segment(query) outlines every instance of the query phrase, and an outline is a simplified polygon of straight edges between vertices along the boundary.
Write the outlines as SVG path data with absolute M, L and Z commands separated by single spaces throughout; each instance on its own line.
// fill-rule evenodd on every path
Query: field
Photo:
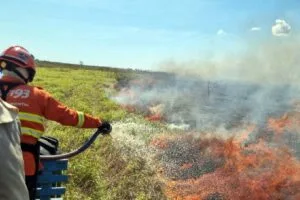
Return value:
M 66 199 L 101 199 L 105 200 L 114 199 L 164 199 L 164 197 L 160 183 L 156 180 L 153 170 L 148 167 L 143 159 L 137 156 L 125 156 L 121 149 L 115 146 L 112 137 L 104 137 L 98 139 L 90 149 L 78 156 L 71 159 L 68 172 L 70 179 L 67 185 Z M 131 71 L 101 68 L 86 68 L 78 66 L 74 67 L 55 63 L 46 63 L 40 62 L 35 80 L 34 85 L 42 87 L 67 106 L 102 118 L 113 122 L 120 122 L 130 117 L 128 113 L 117 104 L 108 98 L 109 95 L 114 93 L 114 85 L 120 77 L 124 77 L 131 76 Z M 62 151 L 69 151 L 81 145 L 95 130 L 83 129 L 79 129 L 71 127 L 64 127 L 54 122 L 47 122 L 47 133 L 45 134 L 56 137 L 60 140 L 60 146 Z M 136 116 L 134 120 L 139 120 L 144 121 L 142 117 Z
M 296 200 L 300 198 L 300 143 L 299 86 L 294 84 L 275 84 L 240 82 L 202 80 L 194 76 L 182 76 L 168 73 L 140 71 L 102 67 L 75 66 L 68 64 L 45 62 L 39 62 L 38 72 L 34 84 L 44 88 L 69 107 L 109 120 L 114 127 L 110 136 L 99 138 L 89 150 L 70 160 L 69 173 L 70 181 L 66 184 L 67 190 L 65 199 L 138 200 L 155 199 L 198 200 L 218 200 L 287 199 Z M 67 152 L 81 145 L 94 131 L 61 126 L 54 122 L 47 122 L 47 134 L 59 138 L 61 150 Z

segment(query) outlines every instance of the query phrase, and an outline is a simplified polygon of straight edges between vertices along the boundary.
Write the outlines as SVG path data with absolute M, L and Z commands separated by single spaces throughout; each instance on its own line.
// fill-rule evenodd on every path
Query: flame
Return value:
M 147 120 L 152 121 L 163 121 L 164 119 L 163 114 L 162 114 L 164 109 L 164 105 L 162 104 L 159 104 L 155 105 L 148 107 L 148 109 L 150 113 L 149 115 L 145 117 Z
M 270 141 L 277 143 L 286 143 L 283 141 L 288 140 L 285 138 L 289 138 L 291 144 L 292 140 L 299 138 L 300 126 L 300 113 L 293 111 L 295 112 L 290 112 L 283 115 L 282 117 L 278 118 L 270 118 L 268 121 L 267 128 L 271 133 L 271 139 Z M 294 139 L 290 139 L 292 138 L 294 138 Z
M 145 119 L 151 121 L 163 121 L 164 119 L 164 117 L 162 115 L 158 114 L 153 114 L 155 115 L 146 116 Z
M 283 115 L 280 119 L 270 118 L 268 121 L 268 130 L 269 128 L 272 132 L 273 131 L 278 134 L 282 134 L 285 131 L 286 127 L 291 125 L 292 123 L 292 122 L 287 113 Z
M 198 155 L 199 159 L 192 162 L 186 162 L 178 165 L 178 169 L 171 168 L 176 174 L 188 171 L 195 176 L 186 177 L 172 177 L 168 171 L 170 171 L 168 164 L 165 164 L 162 172 L 168 177 L 166 183 L 166 190 L 165 192 L 170 199 L 185 200 L 198 199 L 196 200 L 217 199 L 243 199 L 247 200 L 258 199 L 262 200 L 275 199 L 288 199 L 295 200 L 300 198 L 300 163 L 286 148 L 276 147 L 270 147 L 265 141 L 261 140 L 254 144 L 243 146 L 240 141 L 230 138 L 226 140 L 218 139 L 192 139 L 191 136 L 180 137 L 181 145 L 190 144 L 190 150 L 194 150 Z M 174 141 L 180 141 L 177 139 L 164 137 L 161 144 L 157 138 L 153 145 L 163 144 L 162 155 L 166 156 L 170 148 L 174 148 Z M 204 167 L 209 167 L 205 163 L 208 158 L 213 161 L 220 160 L 225 161 L 217 163 L 214 169 L 205 173 L 196 174 L 194 171 L 205 171 Z M 180 147 L 185 148 L 178 143 L 176 148 Z M 179 162 L 182 156 L 178 158 Z M 200 162 L 204 163 L 201 166 Z

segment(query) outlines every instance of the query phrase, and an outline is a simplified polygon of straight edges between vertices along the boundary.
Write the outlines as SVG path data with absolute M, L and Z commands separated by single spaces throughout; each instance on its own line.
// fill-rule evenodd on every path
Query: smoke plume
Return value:
M 122 105 L 133 108 L 150 119 L 158 119 L 166 122 L 168 127 L 172 129 L 192 130 L 205 133 L 212 132 L 216 135 L 224 137 L 228 137 L 234 134 L 243 127 L 252 124 L 256 124 L 259 133 L 261 127 L 265 130 L 265 125 L 270 117 L 279 118 L 287 112 L 293 112 L 295 108 L 295 104 L 299 99 L 300 68 L 298 67 L 300 63 L 300 43 L 297 38 L 281 39 L 276 39 L 253 44 L 242 54 L 237 57 L 233 55 L 229 55 L 220 60 L 213 62 L 212 60 L 204 61 L 194 61 L 190 63 L 185 63 L 167 62 L 162 64 L 163 68 L 170 73 L 151 73 L 121 86 L 121 92 L 113 98 Z
M 298 36 L 290 37 L 275 37 L 267 39 L 249 38 L 249 43 L 244 46 L 245 47 L 243 51 L 238 53 L 226 52 L 222 54 L 224 56 L 210 56 L 209 58 L 180 63 L 172 60 L 161 63 L 160 69 L 169 72 L 178 73 L 184 75 L 190 75 L 199 77 L 203 79 L 212 80 L 234 80 L 242 82 L 253 82 L 263 84 L 267 83 L 278 84 L 286 83 L 289 84 L 299 84 L 300 80 L 298 75 L 300 71 L 298 66 L 300 61 L 300 41 Z

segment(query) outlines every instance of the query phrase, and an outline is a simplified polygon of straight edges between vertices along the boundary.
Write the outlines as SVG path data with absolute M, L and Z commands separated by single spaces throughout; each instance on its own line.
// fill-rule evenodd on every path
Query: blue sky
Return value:
M 0 43 L 0 48 L 3 49 L 12 44 L 22 45 L 33 53 L 37 59 L 74 63 L 84 62 L 84 64 L 125 68 L 144 69 L 153 69 L 166 60 L 185 61 L 201 58 L 210 53 L 219 54 L 230 51 L 240 51 L 250 40 L 259 40 L 277 36 L 272 35 L 271 29 L 277 19 L 283 20 L 289 27 L 288 34 L 296 34 L 300 21 L 300 0 L 254 0 L 248 1 L 226 0 L 148 0 L 43 0 L 12 0 L 2 2 L 0 16 L 2 27 L 2 39 Z

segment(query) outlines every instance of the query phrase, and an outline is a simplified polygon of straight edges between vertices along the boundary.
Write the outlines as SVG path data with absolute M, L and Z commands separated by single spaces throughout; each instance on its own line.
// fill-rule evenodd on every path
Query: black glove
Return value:
M 103 121 L 102 123 L 98 128 L 98 130 L 102 132 L 104 134 L 109 134 L 112 130 L 112 128 L 109 122 Z

